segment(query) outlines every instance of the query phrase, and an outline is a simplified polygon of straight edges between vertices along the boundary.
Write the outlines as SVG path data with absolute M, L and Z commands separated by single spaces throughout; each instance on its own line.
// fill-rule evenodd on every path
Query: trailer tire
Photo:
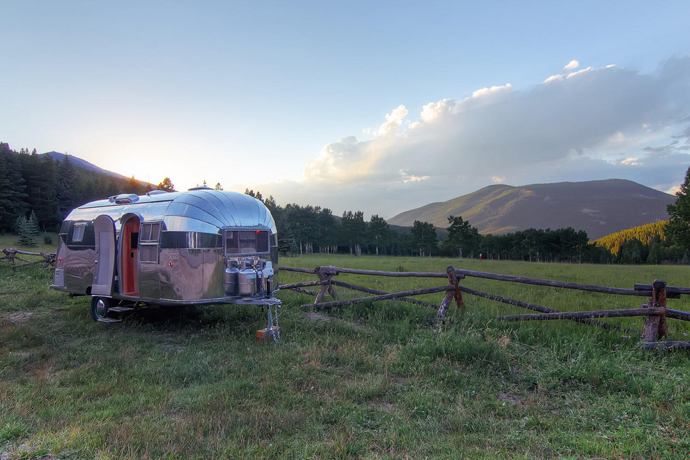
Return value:
M 91 311 L 91 316 L 94 321 L 101 321 L 107 318 L 110 305 L 111 299 L 103 297 L 92 297 L 91 306 L 90 313 Z

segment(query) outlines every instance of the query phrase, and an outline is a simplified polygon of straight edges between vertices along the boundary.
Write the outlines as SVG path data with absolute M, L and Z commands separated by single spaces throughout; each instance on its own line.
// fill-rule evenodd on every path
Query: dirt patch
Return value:
M 331 318 L 328 316 L 318 312 L 306 312 L 305 315 L 306 318 L 312 321 L 317 321 L 330 322 Z
M 304 315 L 308 320 L 320 323 L 327 323 L 336 324 L 340 326 L 344 326 L 351 329 L 361 332 L 371 333 L 371 330 L 366 326 L 362 324 L 333 317 L 327 315 L 319 312 L 306 312 Z
M 514 394 L 505 392 L 498 393 L 498 399 L 503 402 L 509 405 L 514 406 L 522 406 L 525 404 L 522 398 Z
M 17 324 L 21 324 L 26 322 L 33 316 L 32 312 L 21 311 L 17 311 L 4 316 L 4 320 L 8 321 L 9 323 L 17 325 Z
M 376 399 L 369 401 L 368 406 L 373 409 L 388 413 L 392 413 L 395 412 L 396 406 L 392 403 L 388 401 L 380 399 Z

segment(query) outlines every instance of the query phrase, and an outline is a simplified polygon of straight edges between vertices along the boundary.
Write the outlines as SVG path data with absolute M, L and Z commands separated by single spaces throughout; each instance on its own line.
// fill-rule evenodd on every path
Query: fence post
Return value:
M 333 299 L 336 299 L 336 295 L 335 290 L 332 284 L 332 277 L 337 275 L 337 271 L 336 267 L 332 266 L 319 266 L 315 268 L 315 272 L 318 276 L 320 281 L 324 283 L 320 287 L 320 289 L 316 296 L 314 303 L 315 305 L 321 303 L 326 294 L 330 294 Z
M 458 286 L 459 278 L 454 267 L 452 266 L 447 266 L 447 271 L 449 287 L 450 289 L 446 292 L 437 312 L 437 319 L 440 320 L 444 319 L 448 308 L 451 302 L 455 300 L 457 307 L 464 309 L 464 304 L 461 292 Z
M 645 318 L 642 337 L 644 342 L 655 342 L 667 335 L 667 324 L 664 312 L 660 315 L 650 315 Z M 652 284 L 652 293 L 649 302 L 645 307 L 650 308 L 663 308 L 665 312 L 667 302 L 666 289 L 666 282 L 659 280 L 655 280 Z

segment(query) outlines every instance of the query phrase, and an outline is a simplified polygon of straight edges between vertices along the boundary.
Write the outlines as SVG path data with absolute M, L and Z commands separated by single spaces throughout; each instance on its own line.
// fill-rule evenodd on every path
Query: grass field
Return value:
M 308 315 L 299 305 L 314 299 L 295 293 L 279 293 L 285 303 L 281 320 L 284 341 L 278 345 L 256 343 L 252 335 L 263 325 L 261 313 L 250 307 L 222 306 L 186 311 L 149 310 L 115 325 L 96 324 L 89 319 L 87 297 L 71 298 L 48 289 L 50 274 L 38 267 L 15 271 L 0 266 L 0 450 L 6 458 L 237 458 L 412 458 L 505 457 L 686 458 L 690 448 L 690 355 L 686 352 L 647 352 L 636 347 L 642 319 L 615 321 L 635 329 L 633 338 L 569 322 L 499 323 L 494 319 L 498 313 L 520 311 L 467 296 L 465 315 L 451 308 L 448 322 L 439 333 L 432 326 L 435 311 L 418 306 L 389 302 L 349 307 L 322 315 Z M 482 270 L 626 287 L 660 278 L 674 285 L 690 286 L 690 268 L 675 266 L 604 266 L 382 257 L 314 256 L 282 259 L 281 264 L 310 267 L 328 264 L 353 267 L 443 271 L 448 264 Z M 463 284 L 565 310 L 638 306 L 643 299 L 600 295 L 466 279 Z M 379 279 L 351 276 L 342 278 L 389 290 L 437 284 L 439 280 Z M 689 328 L 672 321 L 670 335 L 690 341 Z M 283 271 L 281 283 L 307 278 Z M 688 309 L 687 299 L 671 303 Z M 426 297 L 439 303 L 439 294 Z
M 57 234 L 47 232 L 45 233 L 41 233 L 36 239 L 36 246 L 28 247 L 19 244 L 17 235 L 11 234 L 0 234 L 0 249 L 5 248 L 23 249 L 28 251 L 37 252 L 54 252 L 57 244 Z M 47 244 L 44 239 L 47 235 L 51 242 Z

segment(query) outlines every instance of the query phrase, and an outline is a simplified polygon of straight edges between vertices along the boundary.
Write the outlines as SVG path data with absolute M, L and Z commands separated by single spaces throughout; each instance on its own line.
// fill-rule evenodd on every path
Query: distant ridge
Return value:
M 411 226 L 415 220 L 429 222 L 440 228 L 447 227 L 447 217 L 451 215 L 463 217 L 485 234 L 500 234 L 533 228 L 551 229 L 569 227 L 586 231 L 592 240 L 614 232 L 667 218 L 666 206 L 676 201 L 673 196 L 628 180 L 615 179 L 579 182 L 566 182 L 513 186 L 501 184 L 488 186 L 474 192 L 443 202 L 433 203 L 401 213 L 388 220 L 391 225 Z
M 126 176 L 104 169 L 79 157 L 55 151 L 51 151 L 42 154 L 50 157 L 57 162 L 61 162 L 65 160 L 65 158 L 69 157 L 69 161 L 75 166 L 85 170 L 99 173 L 120 179 L 128 179 Z

